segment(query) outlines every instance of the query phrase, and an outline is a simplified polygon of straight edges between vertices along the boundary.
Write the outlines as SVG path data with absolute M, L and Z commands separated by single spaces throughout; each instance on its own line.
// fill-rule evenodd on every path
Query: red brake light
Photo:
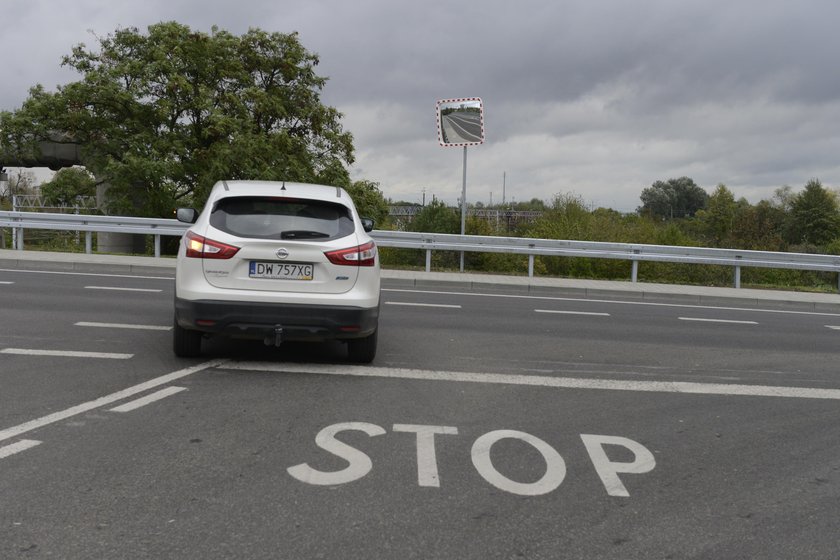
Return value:
M 376 249 L 375 243 L 372 241 L 365 244 L 349 248 L 331 251 L 323 253 L 332 264 L 347 266 L 360 266 L 371 267 L 375 265 Z
M 196 234 L 192 231 L 188 231 L 185 236 L 186 252 L 186 256 L 192 258 L 225 259 L 229 259 L 235 255 L 238 251 L 239 247 L 234 246 L 211 240 Z

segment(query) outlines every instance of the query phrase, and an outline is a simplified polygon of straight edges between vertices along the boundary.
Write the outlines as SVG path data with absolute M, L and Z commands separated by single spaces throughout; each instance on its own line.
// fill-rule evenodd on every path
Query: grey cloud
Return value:
M 320 73 L 330 78 L 322 98 L 345 113 L 345 126 L 355 135 L 358 158 L 352 176 L 381 182 L 387 196 L 416 199 L 423 188 L 453 202 L 460 192 L 460 153 L 437 146 L 434 118 L 434 100 L 455 96 L 482 96 L 486 106 L 487 144 L 470 150 L 468 188 L 483 200 L 501 198 L 501 177 L 506 171 L 516 199 L 545 198 L 572 189 L 591 201 L 630 210 L 636 207 L 641 189 L 658 179 L 688 174 L 708 190 L 721 181 L 736 189 L 736 196 L 769 197 L 780 184 L 801 185 L 815 175 L 828 184 L 840 184 L 840 133 L 840 74 L 836 70 L 840 5 L 827 0 L 697 0 L 577 1 L 397 2 L 392 0 L 320 1 L 311 0 L 214 2 L 148 0 L 137 5 L 99 0 L 77 0 L 69 11 L 57 0 L 9 0 L 17 21 L 0 36 L 0 62 L 6 70 L 0 85 L 0 109 L 13 109 L 25 98 L 28 87 L 39 81 L 49 87 L 76 77 L 59 68 L 60 57 L 78 42 L 92 43 L 87 28 L 105 35 L 120 26 L 141 27 L 162 20 L 176 20 L 206 32 L 214 24 L 238 34 L 252 27 L 281 32 L 298 31 L 305 47 L 321 56 Z

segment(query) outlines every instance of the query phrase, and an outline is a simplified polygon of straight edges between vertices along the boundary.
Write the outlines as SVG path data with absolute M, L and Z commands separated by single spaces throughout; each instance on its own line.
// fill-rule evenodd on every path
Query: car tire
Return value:
M 347 341 L 348 351 L 348 357 L 350 361 L 357 363 L 369 363 L 373 361 L 376 355 L 377 343 L 377 335 L 378 331 L 374 331 L 371 335 L 363 338 L 351 339 Z
M 196 357 L 200 355 L 201 347 L 202 333 L 198 331 L 189 330 L 182 327 L 178 324 L 176 319 L 174 324 L 173 333 L 173 348 L 175 356 L 185 358 Z

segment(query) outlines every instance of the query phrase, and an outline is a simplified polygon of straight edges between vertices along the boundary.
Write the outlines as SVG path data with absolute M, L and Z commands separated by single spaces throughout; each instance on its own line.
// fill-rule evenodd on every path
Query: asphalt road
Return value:
M 135 276 L 3 270 L 0 279 L 0 558 L 834 558 L 840 555 L 840 440 L 840 377 L 836 373 L 840 314 L 793 311 L 775 304 L 701 306 L 670 301 L 598 299 L 447 290 L 415 290 L 384 283 L 379 356 L 369 368 L 346 365 L 342 344 L 289 344 L 276 349 L 249 342 L 210 341 L 201 360 L 177 360 L 170 350 L 173 281 L 164 273 Z

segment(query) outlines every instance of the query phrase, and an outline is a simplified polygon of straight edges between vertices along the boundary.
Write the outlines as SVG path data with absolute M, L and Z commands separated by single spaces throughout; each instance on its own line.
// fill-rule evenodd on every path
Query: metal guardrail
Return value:
M 563 240 L 478 236 L 464 236 L 449 234 L 377 231 L 374 237 L 380 246 L 420 249 L 426 251 L 426 271 L 430 269 L 432 251 L 439 250 L 506 253 L 529 255 L 528 276 L 533 277 L 534 256 L 555 256 L 628 260 L 632 262 L 631 280 L 636 283 L 638 276 L 638 266 L 640 262 L 664 262 L 731 266 L 734 270 L 734 286 L 740 289 L 741 267 L 775 268 L 833 272 L 838 273 L 838 290 L 840 290 L 840 256 L 828 255 L 710 248 Z
M 535 256 L 553 256 L 629 260 L 632 264 L 631 281 L 637 282 L 639 262 L 666 262 L 731 266 L 734 270 L 734 287 L 740 288 L 741 267 L 754 267 L 821 271 L 838 273 L 838 290 L 840 290 L 840 256 L 829 255 L 637 244 L 481 236 L 389 231 L 376 230 L 372 235 L 379 246 L 421 250 L 426 252 L 425 270 L 430 272 L 432 251 L 484 252 L 528 255 L 528 276 L 533 277 Z M 26 212 L 0 212 L 0 233 L 5 228 L 13 228 L 13 245 L 19 250 L 24 250 L 24 229 L 40 229 L 74 231 L 84 231 L 86 252 L 92 252 L 91 232 L 131 233 L 155 236 L 155 256 L 160 257 L 160 235 L 181 236 L 189 225 L 173 219 L 161 219 L 108 216 L 54 214 Z
M 24 230 L 31 229 L 70 231 L 85 231 L 85 250 L 88 254 L 92 252 L 92 232 L 123 233 L 149 235 L 154 235 L 155 256 L 160 257 L 160 235 L 181 236 L 189 226 L 173 219 L 140 218 L 134 217 L 70 214 L 1 211 L 0 216 L 0 231 L 4 228 L 12 228 L 13 247 L 19 250 L 24 250 Z M 5 246 L 5 237 L 2 244 Z

